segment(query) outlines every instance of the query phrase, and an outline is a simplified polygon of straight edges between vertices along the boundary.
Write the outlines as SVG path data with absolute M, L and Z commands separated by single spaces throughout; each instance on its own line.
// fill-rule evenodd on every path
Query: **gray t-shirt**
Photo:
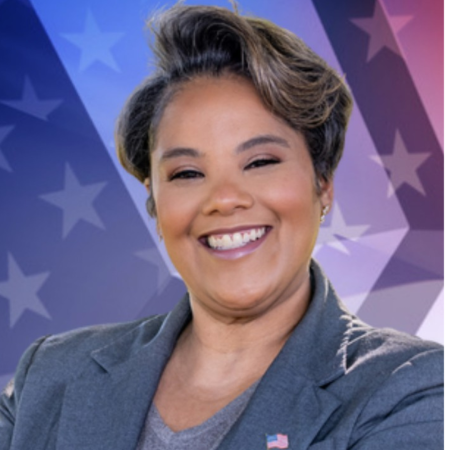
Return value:
M 191 450 L 195 448 L 197 450 L 212 450 L 216 449 L 224 437 L 245 409 L 259 382 L 259 381 L 251 386 L 238 397 L 210 418 L 200 425 L 177 432 L 172 431 L 164 422 L 154 404 L 152 403 L 148 413 L 147 418 L 138 443 L 137 450 Z

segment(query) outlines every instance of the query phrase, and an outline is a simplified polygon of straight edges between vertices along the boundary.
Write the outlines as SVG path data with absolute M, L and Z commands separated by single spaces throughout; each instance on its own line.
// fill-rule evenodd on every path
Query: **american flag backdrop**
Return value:
M 0 0 L 0 389 L 12 375 L 22 352 L 36 337 L 92 324 L 123 321 L 170 310 L 183 294 L 185 288 L 156 237 L 155 226 L 145 213 L 145 189 L 119 166 L 114 154 L 113 133 L 115 119 L 129 93 L 151 70 L 151 54 L 146 42 L 145 19 L 154 11 L 173 4 L 175 0 Z M 441 342 L 443 337 L 443 0 L 240 0 L 241 12 L 269 19 L 301 36 L 313 49 L 346 76 L 356 102 L 348 133 L 345 153 L 335 179 L 336 201 L 320 232 L 314 256 L 320 262 L 347 306 L 369 324 L 391 327 Z M 230 7 L 226 0 L 186 2 Z

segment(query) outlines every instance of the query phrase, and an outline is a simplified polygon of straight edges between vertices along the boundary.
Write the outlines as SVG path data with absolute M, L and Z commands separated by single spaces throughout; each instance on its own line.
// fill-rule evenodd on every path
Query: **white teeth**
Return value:
M 241 233 L 237 232 L 232 234 L 226 234 L 216 237 L 212 236 L 208 236 L 207 240 L 209 247 L 219 250 L 227 250 L 241 247 L 245 245 L 251 241 L 254 241 L 260 238 L 266 233 L 266 227 L 260 227 L 262 228 L 253 229 L 245 231 Z
M 239 233 L 234 233 L 233 236 L 233 243 L 239 246 L 241 246 L 243 242 L 243 239 L 241 234 Z
M 230 247 L 233 243 L 232 239 L 230 235 L 223 235 L 221 244 L 225 247 Z

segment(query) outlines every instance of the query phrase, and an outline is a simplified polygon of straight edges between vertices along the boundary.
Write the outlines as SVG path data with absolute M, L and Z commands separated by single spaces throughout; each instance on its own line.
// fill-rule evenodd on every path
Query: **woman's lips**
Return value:
M 200 241 L 209 252 L 220 258 L 227 259 L 234 259 L 239 258 L 255 251 L 266 239 L 272 228 L 268 226 L 256 226 L 258 227 L 245 228 L 230 230 L 226 232 L 220 231 L 207 236 L 203 236 Z

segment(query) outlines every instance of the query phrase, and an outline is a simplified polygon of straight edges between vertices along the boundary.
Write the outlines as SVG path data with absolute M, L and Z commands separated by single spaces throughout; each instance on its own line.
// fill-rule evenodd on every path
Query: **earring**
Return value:
M 320 223 L 323 223 L 325 221 L 325 217 L 328 212 L 330 208 L 329 205 L 327 205 L 322 208 L 322 212 L 320 218 Z

